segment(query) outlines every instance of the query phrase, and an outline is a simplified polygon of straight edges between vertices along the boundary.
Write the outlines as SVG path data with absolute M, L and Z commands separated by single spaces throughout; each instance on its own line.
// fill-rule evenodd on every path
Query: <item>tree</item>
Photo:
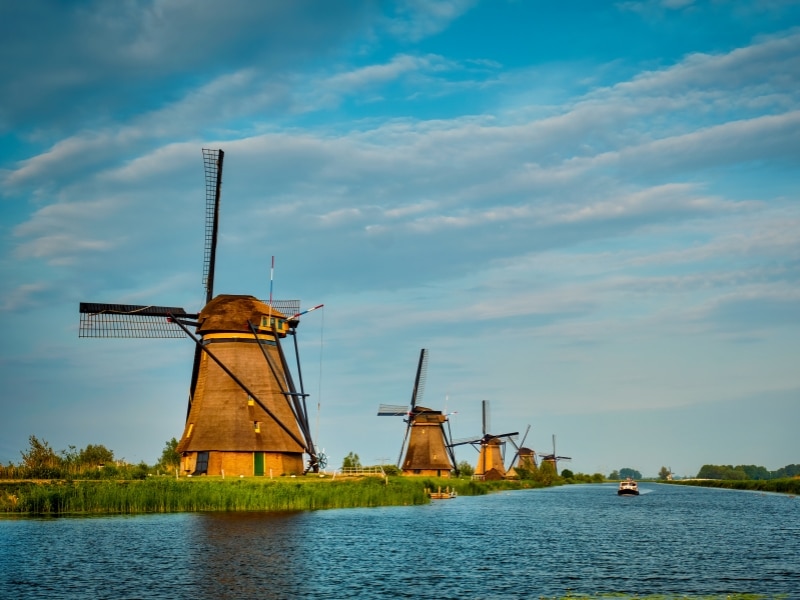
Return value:
M 355 468 L 361 468 L 361 464 L 359 456 L 351 451 L 343 460 L 342 469 Z
M 472 465 L 466 460 L 462 460 L 457 464 L 458 470 L 460 475 L 467 477 L 471 477 L 474 473 L 474 469 Z
M 392 464 L 381 465 L 381 467 L 386 476 L 396 476 L 401 475 L 401 471 L 396 465 Z
M 625 479 L 629 478 L 634 479 L 641 479 L 642 477 L 641 473 L 635 469 L 629 468 L 621 468 L 619 474 L 621 479 Z
M 619 480 L 621 479 L 619 471 L 615 470 L 613 470 L 608 476 L 609 481 L 610 480 Z
M 663 466 L 662 466 L 659 472 L 658 476 L 660 480 L 664 480 L 665 481 L 671 479 L 671 472 L 667 467 Z
M 563 469 L 561 473 L 561 476 L 566 479 L 570 479 L 574 478 L 574 473 L 569 469 Z
M 762 466 L 750 465 L 742 465 L 737 467 L 737 469 L 742 469 L 746 474 L 748 480 L 767 480 L 771 478 L 771 473 L 766 468 Z
M 62 469 L 71 475 L 77 474 L 80 467 L 80 462 L 79 460 L 80 454 L 75 445 L 70 445 L 67 450 L 60 450 L 60 460 Z
M 534 479 L 546 486 L 551 485 L 558 477 L 555 467 L 551 461 L 543 461 L 534 474 Z
M 113 464 L 114 459 L 113 452 L 101 444 L 95 445 L 89 444 L 81 451 L 78 457 L 78 461 L 81 466 L 92 468 Z
M 779 468 L 777 471 L 773 472 L 773 478 L 780 478 L 800 476 L 800 465 L 796 464 L 792 464 Z
M 171 471 L 178 467 L 180 464 L 181 457 L 177 450 L 178 440 L 174 437 L 167 441 L 166 443 L 159 461 L 158 465 L 161 469 Z
M 28 452 L 21 452 L 23 464 L 28 471 L 28 476 L 34 478 L 54 478 L 60 476 L 61 460 L 45 440 L 40 440 L 32 434 L 29 438 L 29 447 Z

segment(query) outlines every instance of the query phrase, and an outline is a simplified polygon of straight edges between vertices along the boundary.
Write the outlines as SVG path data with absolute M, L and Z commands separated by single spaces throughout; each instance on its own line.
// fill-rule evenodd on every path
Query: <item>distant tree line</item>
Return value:
M 610 473 L 608 477 L 609 480 L 619 480 L 626 479 L 630 478 L 636 480 L 642 479 L 642 474 L 637 470 L 630 468 L 626 467 L 619 470 L 615 470 Z
M 180 456 L 176 450 L 178 441 L 174 438 L 167 442 L 160 458 L 156 465 L 150 466 L 143 462 L 135 465 L 127 463 L 124 459 L 115 459 L 113 451 L 100 444 L 90 444 L 81 450 L 71 444 L 66 450 L 55 451 L 48 442 L 31 435 L 28 448 L 21 452 L 21 461 L 16 464 L 10 462 L 6 465 L 0 465 L 0 479 L 142 479 L 153 473 L 172 472 L 180 464 Z
M 712 465 L 706 464 L 701 468 L 696 477 L 700 479 L 745 480 L 767 480 L 788 478 L 800 476 L 800 465 L 796 464 L 791 464 L 774 471 L 769 471 L 764 466 L 748 465 L 739 465 L 735 467 L 730 465 Z

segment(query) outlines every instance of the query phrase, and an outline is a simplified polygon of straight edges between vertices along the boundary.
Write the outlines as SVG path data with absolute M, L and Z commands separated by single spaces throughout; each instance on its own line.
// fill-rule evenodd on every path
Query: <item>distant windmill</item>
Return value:
M 407 425 L 398 460 L 398 465 L 404 475 L 419 475 L 449 477 L 450 471 L 456 468 L 455 456 L 449 444 L 449 420 L 443 412 L 418 405 L 423 395 L 427 372 L 428 349 L 421 349 L 410 405 L 396 405 L 380 404 L 377 416 L 402 416 Z M 444 430 L 447 422 L 448 430 Z
M 265 303 L 250 295 L 213 295 L 224 151 L 203 149 L 206 195 L 206 226 L 203 281 L 206 290 L 205 305 L 198 313 L 189 313 L 178 307 L 80 303 L 80 337 L 188 338 L 194 342 L 195 348 L 185 427 L 176 450 L 181 454 L 181 469 L 184 474 L 234 475 L 292 474 L 318 470 L 325 465 L 324 454 L 317 451 L 311 437 L 296 336 L 300 316 L 321 306 L 300 312 L 300 302 L 296 300 Z M 281 342 L 287 336 L 294 338 L 297 387 Z M 304 452 L 309 456 L 307 467 L 303 463 Z
M 504 464 L 504 454 L 506 440 L 518 435 L 518 432 L 513 432 L 501 434 L 489 434 L 489 404 L 488 400 L 482 400 L 482 435 L 478 437 L 468 438 L 455 441 L 450 447 L 470 444 L 478 450 L 479 455 L 475 470 L 474 477 L 482 479 L 503 479 L 506 475 L 506 470 Z
M 540 452 L 540 457 L 543 462 L 547 462 L 553 465 L 554 470 L 558 475 L 558 460 L 571 460 L 571 457 L 563 456 L 558 456 L 556 452 L 556 437 L 553 433 L 552 438 L 553 446 L 553 450 L 552 454 L 545 454 Z
M 516 449 L 516 451 L 509 464 L 509 468 L 506 473 L 507 477 L 516 477 L 518 468 L 529 470 L 536 469 L 537 465 L 535 451 L 524 446 L 526 438 L 532 426 L 528 425 L 520 443 L 518 445 L 513 437 L 508 439 Z

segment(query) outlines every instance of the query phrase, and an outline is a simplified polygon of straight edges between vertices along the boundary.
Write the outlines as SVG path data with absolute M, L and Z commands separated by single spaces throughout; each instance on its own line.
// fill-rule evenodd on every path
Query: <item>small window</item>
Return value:
M 254 406 L 254 400 L 252 397 L 248 396 L 248 406 Z
M 254 423 L 254 430 L 256 433 L 260 433 L 260 422 L 256 421 Z
M 186 435 L 187 440 L 191 435 L 193 430 L 194 424 L 190 422 Z

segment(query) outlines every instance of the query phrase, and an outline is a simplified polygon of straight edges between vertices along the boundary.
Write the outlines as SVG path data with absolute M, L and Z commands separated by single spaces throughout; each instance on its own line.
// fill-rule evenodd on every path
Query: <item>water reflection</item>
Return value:
M 303 521 L 305 513 L 207 513 L 192 523 L 186 541 L 192 564 L 187 566 L 191 572 L 191 584 L 207 598 L 231 599 L 252 598 L 297 598 L 314 596 L 303 584 L 309 575 L 304 570 L 306 547 L 312 541 L 304 538 L 304 529 L 298 525 Z

